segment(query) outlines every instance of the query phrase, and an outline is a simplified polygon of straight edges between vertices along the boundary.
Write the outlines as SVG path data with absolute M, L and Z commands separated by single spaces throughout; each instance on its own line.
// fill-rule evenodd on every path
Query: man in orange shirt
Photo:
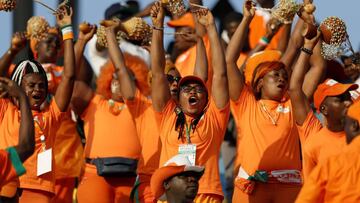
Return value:
M 156 118 L 159 126 L 161 142 L 162 146 L 160 160 L 160 165 L 162 165 L 173 156 L 177 154 L 186 154 L 189 158 L 192 165 L 204 165 L 207 169 L 200 181 L 199 190 L 198 194 L 194 202 L 200 202 L 204 203 L 211 202 L 222 202 L 223 197 L 220 180 L 218 163 L 220 147 L 226 128 L 227 121 L 229 116 L 229 99 L 227 87 L 225 64 L 225 59 L 217 32 L 213 17 L 210 11 L 205 9 L 201 9 L 196 12 L 199 23 L 205 26 L 208 34 L 211 46 L 211 60 L 214 74 L 212 78 L 212 90 L 210 95 L 204 83 L 200 78 L 193 76 L 183 77 L 179 83 L 178 104 L 171 100 L 168 83 L 164 73 L 165 61 L 163 43 L 163 30 L 158 28 L 163 27 L 164 15 L 164 11 L 160 2 L 156 2 L 152 10 L 151 14 L 154 27 L 151 46 L 152 71 L 153 75 L 152 82 L 152 89 L 158 91 L 152 91 L 153 106 L 156 112 Z
M 343 121 L 344 118 L 343 113 L 350 105 L 352 103 L 349 91 L 357 89 L 357 85 L 353 84 L 342 84 L 332 79 L 328 79 L 318 86 L 314 94 L 314 106 L 325 118 L 325 127 L 321 128 L 320 120 L 318 121 L 312 111 L 308 97 L 303 92 L 302 87 L 305 75 L 307 71 L 306 67 L 312 55 L 313 50 L 317 43 L 321 32 L 318 32 L 318 36 L 310 40 L 306 39 L 298 59 L 294 67 L 292 74 L 289 93 L 292 101 L 297 125 L 298 125 L 300 136 L 307 140 L 302 140 L 303 154 L 303 173 L 305 177 L 305 181 L 311 171 L 317 164 L 322 162 L 331 156 L 341 152 L 343 148 L 346 144 L 345 139 L 345 135 Z M 322 74 L 321 72 L 315 72 L 311 75 L 316 78 L 320 78 Z
M 360 163 L 359 165 L 360 156 L 360 102 L 356 102 L 349 107 L 345 120 L 345 124 L 346 140 L 348 144 L 340 154 L 330 157 L 324 162 L 316 166 L 305 183 L 295 203 L 312 203 L 332 202 L 336 203 L 343 202 L 358 202 L 360 198 L 360 175 Z
M 199 185 L 199 180 L 204 173 L 205 168 L 200 166 L 192 166 L 191 163 L 186 155 L 179 154 L 176 155 L 166 162 L 164 166 L 156 170 L 151 179 L 151 186 L 152 190 L 155 195 L 156 199 L 173 203 L 177 202 L 182 203 L 188 203 L 193 202 L 197 194 Z
M 21 114 L 19 136 L 18 145 L 6 148 L 5 150 L 0 150 L 0 188 L 7 183 L 16 177 L 23 175 L 26 171 L 22 163 L 29 157 L 33 154 L 35 146 L 34 127 L 33 119 L 29 102 L 24 91 L 13 81 L 6 78 L 0 78 L 0 91 L 2 97 L 7 94 L 18 101 Z M 1 197 L 0 200 L 1 203 Z

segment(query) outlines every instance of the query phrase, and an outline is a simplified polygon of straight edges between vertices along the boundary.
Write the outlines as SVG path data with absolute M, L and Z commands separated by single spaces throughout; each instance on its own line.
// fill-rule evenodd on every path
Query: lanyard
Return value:
M 45 142 L 46 140 L 44 131 L 45 125 L 45 119 L 42 115 L 40 120 L 38 115 L 35 115 L 33 121 L 34 119 L 34 124 L 36 132 L 37 133 L 40 135 L 40 139 L 43 151 L 45 151 L 46 147 L 46 143 Z
M 188 122 L 185 122 L 186 132 L 186 139 L 188 144 L 191 144 L 190 136 L 191 132 L 191 124 L 190 126 L 186 123 Z

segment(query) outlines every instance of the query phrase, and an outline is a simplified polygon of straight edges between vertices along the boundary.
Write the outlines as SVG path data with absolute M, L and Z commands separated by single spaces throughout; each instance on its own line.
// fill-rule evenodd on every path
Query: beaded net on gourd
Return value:
M 171 16 L 181 16 L 185 14 L 186 12 L 186 7 L 183 1 L 184 0 L 162 0 L 162 3 L 165 4 L 165 8 L 173 15 Z
M 0 10 L 6 11 L 6 12 L 14 10 L 16 6 L 16 0 L 0 0 Z
M 289 24 L 292 22 L 295 15 L 298 12 L 302 5 L 293 0 L 280 0 L 277 5 L 273 8 L 271 10 L 271 17 L 278 20 L 282 23 L 285 24 Z
M 152 29 L 151 28 L 142 18 L 138 17 L 134 17 L 128 20 L 123 23 L 123 26 L 127 34 L 129 40 L 143 41 L 145 39 L 149 39 L 152 33 Z
M 44 17 L 38 16 L 32 16 L 27 22 L 27 29 L 26 27 L 27 32 L 27 36 L 31 38 L 35 39 L 39 41 L 45 38 L 48 33 L 49 29 L 49 24 Z
M 105 30 L 107 28 L 101 25 L 98 28 L 96 33 L 97 37 L 97 42 L 100 46 L 104 47 L 108 47 L 108 45 L 106 37 L 106 33 Z M 118 31 L 120 32 L 117 32 L 116 38 L 119 43 L 122 39 L 126 38 L 126 34 L 124 32 Z

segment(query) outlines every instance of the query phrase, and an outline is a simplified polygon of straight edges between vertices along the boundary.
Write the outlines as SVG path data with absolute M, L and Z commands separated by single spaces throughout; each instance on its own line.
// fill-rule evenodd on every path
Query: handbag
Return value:
M 96 158 L 92 160 L 92 162 L 96 167 L 98 176 L 109 177 L 136 177 L 136 172 L 138 160 L 120 157 L 109 157 L 105 158 Z

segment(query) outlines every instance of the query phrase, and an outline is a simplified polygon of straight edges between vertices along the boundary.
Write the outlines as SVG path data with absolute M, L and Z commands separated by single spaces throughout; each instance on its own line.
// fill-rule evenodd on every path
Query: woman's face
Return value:
M 22 87 L 26 94 L 29 100 L 31 108 L 34 110 L 40 110 L 40 108 L 41 104 L 45 101 L 47 94 L 47 88 L 46 81 L 41 75 L 33 73 L 29 73 L 31 74 L 26 74 L 22 79 L 21 87 Z
M 206 87 L 205 87 L 198 83 L 190 83 L 192 82 L 185 84 L 180 87 L 179 99 L 179 103 L 181 107 L 185 114 L 192 116 L 197 116 L 202 113 L 207 104 L 208 101 Z
M 60 40 L 58 36 L 54 34 L 48 34 L 46 38 L 40 41 L 37 45 L 38 58 L 41 62 L 42 63 L 52 63 L 56 62 L 57 58 L 58 50 L 60 47 Z
M 260 79 L 258 84 L 257 89 L 261 91 L 261 99 L 266 99 L 278 101 L 281 101 L 284 95 L 288 89 L 288 77 L 287 73 L 285 69 L 281 69 L 279 70 L 273 70 L 269 72 L 261 79 Z
M 181 78 L 180 73 L 176 70 L 178 69 L 173 68 L 166 74 L 170 91 L 172 99 L 175 99 L 173 100 L 177 101 L 178 89 L 178 85 L 179 81 Z

